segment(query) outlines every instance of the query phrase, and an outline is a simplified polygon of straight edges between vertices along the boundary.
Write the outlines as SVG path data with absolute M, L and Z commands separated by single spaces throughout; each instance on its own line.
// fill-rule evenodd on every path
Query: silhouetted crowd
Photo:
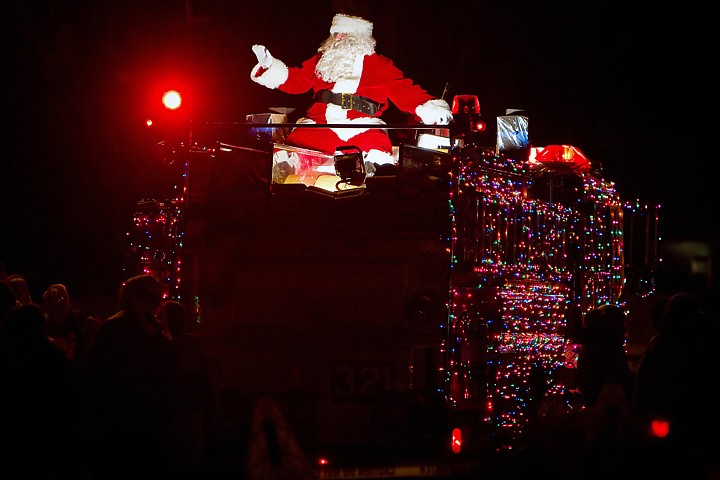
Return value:
M 685 478 L 720 479 L 720 459 L 715 434 L 720 426 L 720 415 L 714 400 L 714 383 L 720 364 L 716 348 L 720 327 L 715 292 L 707 291 L 699 295 L 680 292 L 656 298 L 648 320 L 654 328 L 654 334 L 645 346 L 637 367 L 633 370 L 627 354 L 627 317 L 624 309 L 615 305 L 602 305 L 586 313 L 583 320 L 576 369 L 575 402 L 556 401 L 543 407 L 521 443 L 520 453 L 513 458 L 510 478 L 524 478 L 533 472 L 544 471 L 553 478 L 576 479 L 612 479 L 665 478 L 672 472 Z
M 123 282 L 119 290 L 119 310 L 107 319 L 99 319 L 73 307 L 67 288 L 61 284 L 53 284 L 44 291 L 42 301 L 33 303 L 26 280 L 21 275 L 6 275 L 0 282 L 0 369 L 3 387 L 0 403 L 3 443 L 2 468 L 4 473 L 22 478 L 83 479 L 146 478 L 199 478 L 203 464 L 203 440 L 212 412 L 212 392 L 199 346 L 188 332 L 188 312 L 184 304 L 164 298 L 161 282 L 151 275 L 136 275 Z
M 1 430 L 4 438 L 2 461 L 3 477 L 8 471 L 21 478 L 106 479 L 143 477 L 204 478 L 206 438 L 213 416 L 213 394 L 202 350 L 190 327 L 188 311 L 184 305 L 164 297 L 161 283 L 151 275 L 139 275 L 126 279 L 119 288 L 118 311 L 104 320 L 75 308 L 65 285 L 51 284 L 36 303 L 22 275 L 8 275 L 0 263 L 0 372 L 3 389 L 0 399 Z M 701 294 L 678 293 L 658 298 L 650 320 L 655 333 L 647 344 L 637 367 L 632 369 L 627 352 L 627 319 L 625 310 L 618 305 L 602 305 L 584 314 L 579 339 L 580 345 L 571 393 L 561 399 L 546 395 L 512 455 L 498 461 L 490 472 L 509 480 L 545 473 L 559 479 L 642 478 L 680 471 L 684 479 L 720 478 L 718 443 L 714 437 L 720 426 L 714 383 L 720 362 L 716 348 L 720 326 L 717 299 L 712 291 Z

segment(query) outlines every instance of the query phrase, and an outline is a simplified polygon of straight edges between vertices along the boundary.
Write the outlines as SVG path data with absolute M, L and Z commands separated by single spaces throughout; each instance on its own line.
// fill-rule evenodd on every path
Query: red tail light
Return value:
M 451 444 L 451 448 L 453 453 L 457 454 L 461 452 L 462 448 L 462 431 L 458 428 L 454 428 L 452 431 Z
M 651 433 L 654 437 L 661 438 L 665 438 L 669 434 L 670 426 L 670 421 L 662 419 L 655 419 L 651 421 L 650 429 Z

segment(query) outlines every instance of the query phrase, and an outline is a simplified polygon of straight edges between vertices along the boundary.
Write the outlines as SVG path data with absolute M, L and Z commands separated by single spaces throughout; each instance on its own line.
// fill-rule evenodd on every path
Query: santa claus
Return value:
M 421 122 L 428 125 L 446 125 L 453 119 L 448 102 L 434 97 L 403 74 L 390 59 L 375 52 L 376 41 L 372 34 L 373 24 L 362 18 L 338 13 L 333 19 L 329 36 L 322 44 L 315 55 L 297 67 L 290 67 L 272 56 L 264 46 L 254 44 L 252 48 L 259 62 L 251 71 L 251 79 L 259 84 L 291 94 L 302 94 L 312 89 L 314 93 L 313 102 L 299 123 L 343 125 L 343 128 L 295 128 L 286 139 L 287 144 L 333 154 L 337 152 L 339 147 L 354 146 L 362 150 L 366 162 L 381 165 L 395 163 L 391 141 L 384 129 L 371 127 L 386 125 L 379 117 L 387 110 L 390 101 L 401 111 L 416 115 Z M 358 129 L 346 126 L 358 125 Z

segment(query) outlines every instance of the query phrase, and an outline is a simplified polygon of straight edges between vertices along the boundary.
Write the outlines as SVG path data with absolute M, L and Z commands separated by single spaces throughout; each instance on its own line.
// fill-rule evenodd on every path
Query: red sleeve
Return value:
M 378 63 L 368 70 L 382 72 L 384 79 L 383 84 L 386 91 L 387 98 L 401 110 L 407 113 L 414 114 L 416 107 L 431 99 L 438 98 L 431 95 L 423 88 L 410 79 L 405 77 L 402 71 L 396 67 L 389 58 L 379 55 L 374 55 L 367 60 Z
M 315 75 L 315 67 L 321 55 L 318 51 L 316 55 L 302 63 L 301 67 L 288 67 L 288 79 L 281 85 L 277 88 L 281 91 L 292 94 L 298 94 L 306 92 L 312 88 L 317 81 Z

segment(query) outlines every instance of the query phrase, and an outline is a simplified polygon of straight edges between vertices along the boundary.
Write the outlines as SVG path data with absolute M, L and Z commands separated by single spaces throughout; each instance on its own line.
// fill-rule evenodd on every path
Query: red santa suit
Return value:
M 379 118 L 392 102 L 399 110 L 416 115 L 424 124 L 447 124 L 452 118 L 451 111 L 446 101 L 436 98 L 403 74 L 390 59 L 374 52 L 357 56 L 352 66 L 352 72 L 341 75 L 333 82 L 326 81 L 319 75 L 316 68 L 323 55 L 322 50 L 303 63 L 301 67 L 289 67 L 281 61 L 273 58 L 263 47 L 257 45 L 252 48 L 264 50 L 265 58 L 256 51 L 260 62 L 252 70 L 251 79 L 259 84 L 291 94 L 300 94 L 312 90 L 315 98 L 300 123 L 348 125 L 359 125 L 359 128 L 295 128 L 285 140 L 288 144 L 334 154 L 341 146 L 354 146 L 363 151 L 366 161 L 382 164 L 395 163 L 391 142 L 385 130 L 369 126 L 386 124 Z M 372 23 L 360 18 L 339 14 L 334 17 L 331 34 L 345 33 L 371 35 Z M 354 108 L 349 108 L 351 98 Z

